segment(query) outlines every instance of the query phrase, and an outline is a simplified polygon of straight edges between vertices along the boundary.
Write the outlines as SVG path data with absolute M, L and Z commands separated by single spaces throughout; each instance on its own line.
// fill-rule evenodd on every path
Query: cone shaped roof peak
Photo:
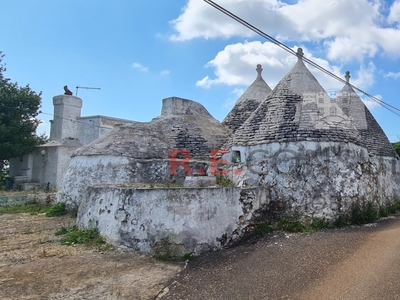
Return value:
M 293 67 L 278 84 L 275 88 L 275 90 L 283 87 L 288 88 L 291 92 L 296 94 L 301 95 L 306 92 L 307 93 L 313 92 L 317 93 L 324 92 L 325 94 L 325 91 L 314 76 L 310 71 L 305 65 L 303 61 L 303 52 L 302 48 L 298 48 L 297 53 L 298 58 L 297 62 Z
M 255 80 L 246 90 L 240 97 L 237 101 L 235 105 L 229 113 L 221 123 L 228 127 L 231 132 L 233 132 L 243 124 L 251 114 L 267 97 L 267 96 L 271 91 L 271 89 L 262 77 L 262 67 L 259 63 L 256 68 L 257 76 Z
M 359 96 L 352 87 L 350 83 L 350 73 L 348 70 L 345 75 L 346 83 L 337 95 L 335 100 L 339 106 L 352 121 L 354 125 L 358 130 L 362 139 L 370 154 L 388 156 L 396 157 L 394 150 L 383 130 Z
M 235 133 L 229 143 L 232 145 L 256 145 L 274 142 L 317 141 L 330 141 L 345 142 L 352 141 L 357 144 L 362 144 L 359 134 L 349 118 L 343 112 L 339 106 L 329 96 L 313 75 L 303 63 L 303 52 L 300 47 L 297 52 L 298 59 L 296 63 L 293 67 L 277 85 L 274 89 L 245 122 Z
M 236 104 L 246 101 L 248 99 L 255 100 L 259 102 L 262 102 L 266 97 L 268 93 L 272 90 L 265 81 L 262 76 L 262 71 L 263 71 L 262 67 L 259 63 L 256 68 L 257 74 L 257 76 L 255 80 L 246 90 L 239 98 Z

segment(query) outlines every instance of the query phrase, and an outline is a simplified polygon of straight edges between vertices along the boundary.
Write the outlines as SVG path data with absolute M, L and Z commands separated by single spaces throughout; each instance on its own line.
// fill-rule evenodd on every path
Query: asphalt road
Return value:
M 201 256 L 188 263 L 187 268 L 178 274 L 170 283 L 161 299 L 295 299 L 400 299 L 400 217 L 396 216 L 365 226 L 326 230 L 311 234 L 276 233 L 249 239 L 236 246 Z

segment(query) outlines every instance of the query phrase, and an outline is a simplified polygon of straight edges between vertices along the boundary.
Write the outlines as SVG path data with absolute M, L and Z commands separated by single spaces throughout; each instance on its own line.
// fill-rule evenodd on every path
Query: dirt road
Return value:
M 170 287 L 169 293 L 161 299 L 353 299 L 400 299 L 400 220 L 398 216 L 368 226 L 329 230 L 312 234 L 276 234 L 257 239 L 252 239 L 236 247 L 202 256 L 189 264 L 187 268 L 176 276 Z

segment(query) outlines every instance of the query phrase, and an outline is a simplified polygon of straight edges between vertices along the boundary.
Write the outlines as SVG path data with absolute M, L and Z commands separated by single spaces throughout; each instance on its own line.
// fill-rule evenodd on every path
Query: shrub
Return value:
M 273 227 L 269 225 L 266 223 L 261 223 L 254 227 L 254 233 L 258 234 L 262 234 L 271 233 L 273 231 Z
M 53 217 L 65 215 L 67 212 L 65 207 L 65 203 L 60 203 L 62 202 L 58 203 L 57 203 L 50 207 L 50 208 L 46 213 L 46 217 Z
M 69 229 L 63 227 L 56 232 L 55 235 L 63 235 L 65 236 L 61 239 L 61 243 L 66 245 L 83 244 L 95 246 L 100 246 L 106 244 L 104 239 L 99 233 L 98 228 L 88 229 L 80 229 L 76 226 L 74 226 Z

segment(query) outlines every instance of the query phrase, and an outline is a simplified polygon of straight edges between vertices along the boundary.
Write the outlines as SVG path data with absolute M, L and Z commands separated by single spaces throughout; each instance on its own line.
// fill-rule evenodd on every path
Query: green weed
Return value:
M 333 226 L 339 228 L 344 227 L 349 225 L 349 221 L 348 220 L 345 216 L 341 215 L 340 214 L 334 222 L 333 221 Z
M 366 205 L 362 205 L 358 202 L 354 202 L 351 213 L 350 223 L 354 225 L 360 225 L 375 222 L 378 218 L 379 213 L 378 209 L 374 206 L 372 202 L 368 202 Z
M 49 208 L 49 205 L 47 204 L 40 203 L 35 201 L 31 201 L 23 204 L 15 204 L 4 206 L 0 206 L 0 215 L 5 214 L 28 213 L 34 215 L 41 213 L 45 213 Z
M 104 239 L 99 233 L 98 228 L 90 229 L 79 229 L 76 225 L 68 229 L 63 227 L 57 231 L 56 231 L 55 235 L 62 235 L 64 236 L 60 241 L 62 244 L 67 245 L 84 244 L 90 246 L 97 246 L 95 247 L 104 246 L 108 248 L 112 246 L 108 244 L 107 245 Z
M 46 213 L 46 217 L 55 217 L 64 215 L 67 213 L 65 205 L 65 203 L 63 203 L 59 202 L 50 207 Z
M 264 222 L 263 222 L 254 227 L 254 229 L 253 229 L 255 234 L 265 234 L 273 232 L 274 228 L 268 224 Z
M 196 258 L 195 257 L 194 255 L 190 253 L 186 253 L 182 258 L 183 261 L 192 261 Z
M 217 175 L 216 178 L 216 184 L 220 186 L 221 187 L 233 187 L 237 186 L 227 177 L 222 175 Z

